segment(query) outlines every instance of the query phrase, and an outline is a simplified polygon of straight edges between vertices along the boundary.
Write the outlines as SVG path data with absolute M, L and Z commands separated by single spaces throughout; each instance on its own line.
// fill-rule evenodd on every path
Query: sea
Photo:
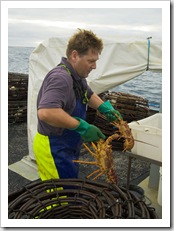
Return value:
M 149 109 L 160 111 L 161 100 L 162 96 L 162 73 L 157 72 L 159 73 L 149 71 L 145 71 L 144 73 L 137 77 L 131 80 L 112 89 L 109 90 L 111 90 L 119 92 L 127 93 L 142 97 L 147 99 L 149 104 Z M 35 48 L 33 47 L 15 47 L 9 46 L 8 49 L 8 72 L 12 72 L 28 74 L 29 70 L 28 66 L 29 64 L 29 58 L 32 52 Z

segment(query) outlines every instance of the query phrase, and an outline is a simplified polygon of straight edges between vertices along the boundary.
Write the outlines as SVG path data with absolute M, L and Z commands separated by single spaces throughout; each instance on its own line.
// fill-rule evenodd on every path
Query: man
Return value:
M 87 84 L 86 79 L 91 71 L 96 68 L 96 63 L 103 48 L 103 42 L 91 31 L 79 29 L 70 39 L 67 47 L 66 54 L 67 58 L 63 57 L 60 64 L 53 69 L 46 75 L 39 92 L 37 101 L 38 131 L 34 139 L 33 147 L 39 173 L 42 180 L 46 180 L 56 178 L 78 178 L 78 163 L 74 163 L 73 160 L 78 160 L 82 142 L 98 141 L 100 139 L 105 139 L 104 134 L 95 126 L 90 124 L 85 121 L 87 104 L 91 107 L 98 110 L 102 113 L 106 115 L 109 121 L 115 120 L 114 112 L 116 113 L 121 117 L 120 113 L 113 108 L 109 101 L 103 102 L 91 89 Z

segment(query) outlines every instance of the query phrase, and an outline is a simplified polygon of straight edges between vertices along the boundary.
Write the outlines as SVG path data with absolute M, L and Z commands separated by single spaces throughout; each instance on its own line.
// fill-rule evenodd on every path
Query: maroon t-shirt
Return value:
M 73 111 L 76 104 L 76 98 L 75 93 L 73 87 L 73 81 L 72 77 L 68 72 L 63 66 L 57 66 L 48 73 L 43 81 L 42 85 L 38 94 L 37 105 L 37 109 L 44 108 L 61 108 L 69 114 L 70 114 L 70 116 Z M 39 117 L 38 120 L 38 131 L 39 133 L 47 136 L 54 135 L 61 135 L 64 129 L 51 126 L 44 122 L 39 120 Z M 67 62 L 66 58 L 62 58 L 61 63 L 66 65 L 67 69 L 68 68 L 75 79 L 82 82 L 85 91 L 86 89 L 87 91 L 87 97 L 90 98 L 93 93 L 91 89 L 87 84 L 87 83 L 86 79 L 80 79 L 80 78 L 75 72 L 69 62 Z

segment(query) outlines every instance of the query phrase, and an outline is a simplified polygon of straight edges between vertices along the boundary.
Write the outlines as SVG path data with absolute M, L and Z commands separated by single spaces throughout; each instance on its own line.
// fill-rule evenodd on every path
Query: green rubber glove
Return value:
M 109 100 L 101 104 L 98 108 L 99 112 L 105 115 L 106 115 L 108 122 L 117 121 L 118 121 L 118 118 L 113 114 L 117 114 L 117 115 L 121 120 L 122 118 L 122 117 L 118 110 L 115 110 Z
M 70 129 L 75 131 L 78 132 L 81 136 L 83 141 L 86 142 L 99 141 L 99 139 L 104 139 L 106 138 L 104 134 L 100 131 L 100 129 L 95 126 L 90 124 L 83 120 L 77 117 L 73 117 L 79 120 L 80 122 L 79 126 L 73 129 Z

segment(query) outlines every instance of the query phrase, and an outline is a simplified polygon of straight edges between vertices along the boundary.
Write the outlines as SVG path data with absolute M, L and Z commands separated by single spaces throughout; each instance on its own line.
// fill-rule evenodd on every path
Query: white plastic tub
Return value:
M 131 128 L 132 134 L 135 140 L 135 142 L 134 146 L 131 151 L 132 153 L 137 154 L 141 156 L 161 162 L 162 162 L 162 114 L 160 113 L 156 113 L 156 114 L 139 121 L 129 123 L 129 127 Z

